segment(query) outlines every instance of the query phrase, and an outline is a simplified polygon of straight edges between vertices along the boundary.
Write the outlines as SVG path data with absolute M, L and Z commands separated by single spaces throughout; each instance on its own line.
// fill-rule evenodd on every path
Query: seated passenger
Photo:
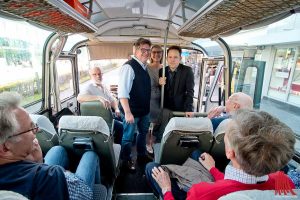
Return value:
M 214 179 L 214 183 L 202 182 L 193 185 L 187 193 L 179 189 L 177 183 L 174 179 L 170 180 L 168 173 L 163 170 L 157 163 L 149 163 L 146 168 L 146 176 L 155 192 L 166 199 L 185 199 L 187 194 L 187 199 L 217 199 L 222 196 L 236 191 L 253 189 L 264 190 L 291 191 L 295 187 L 291 180 L 286 175 L 281 172 L 274 173 L 286 165 L 293 156 L 295 140 L 292 130 L 277 119 L 265 112 L 261 111 L 240 110 L 236 112 L 226 131 L 224 139 L 225 145 L 226 157 L 232 161 L 225 169 L 225 174 L 221 173 L 215 166 L 215 162 L 211 156 L 207 153 L 203 153 L 199 158 L 199 162 L 210 172 Z
M 116 140 L 116 143 L 120 143 L 123 133 L 123 127 L 120 119 L 120 111 L 118 107 L 118 103 L 116 99 L 112 96 L 108 89 L 104 86 L 102 82 L 103 76 L 100 68 L 98 67 L 94 67 L 89 70 L 89 72 L 91 79 L 91 83 L 85 86 L 87 87 L 82 88 L 77 98 L 78 102 L 80 103 L 88 101 L 100 101 L 106 109 L 114 108 L 115 120 L 114 128 L 116 132 L 115 136 Z
M 208 116 L 207 117 L 211 119 L 213 127 L 214 132 L 218 126 L 223 120 L 228 118 L 234 114 L 237 110 L 242 109 L 253 109 L 253 102 L 252 98 L 248 95 L 244 93 L 240 92 L 236 92 L 238 93 L 233 93 L 228 99 L 225 104 L 225 106 L 221 106 L 213 108 L 208 112 Z
M 67 167 L 68 161 L 67 154 L 63 147 L 56 146 L 49 150 L 45 158 L 46 165 L 38 162 L 42 162 L 42 156 L 40 148 L 36 140 L 35 134 L 38 132 L 38 127 L 33 124 L 29 115 L 24 109 L 19 106 L 20 96 L 14 93 L 8 92 L 0 93 L 0 184 L 1 190 L 10 190 L 21 194 L 30 199 L 93 199 L 93 188 L 95 183 L 100 183 L 100 176 L 99 159 L 96 153 L 91 151 L 84 153 L 78 166 L 75 174 L 67 171 L 62 167 Z

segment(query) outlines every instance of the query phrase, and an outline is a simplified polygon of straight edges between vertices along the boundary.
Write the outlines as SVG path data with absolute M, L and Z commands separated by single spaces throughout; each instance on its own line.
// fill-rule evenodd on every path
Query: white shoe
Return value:
M 146 144 L 146 149 L 149 154 L 153 154 L 153 149 L 151 145 Z

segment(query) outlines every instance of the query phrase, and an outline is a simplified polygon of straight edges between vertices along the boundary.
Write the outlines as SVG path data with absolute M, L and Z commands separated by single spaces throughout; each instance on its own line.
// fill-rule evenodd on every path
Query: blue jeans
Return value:
M 132 144 L 134 140 L 134 134 L 137 126 L 138 132 L 136 140 L 137 155 L 140 156 L 145 156 L 146 154 L 146 135 L 147 135 L 150 123 L 149 120 L 149 114 L 146 115 L 141 117 L 135 118 L 134 119 L 134 123 L 127 123 L 123 115 L 123 135 L 121 145 L 121 159 L 127 161 L 131 160 L 131 152 Z
M 80 178 L 85 181 L 85 182 L 89 187 L 93 189 L 94 184 L 100 184 L 100 162 L 98 156 L 95 152 L 91 151 L 86 151 L 83 155 L 77 167 L 75 174 Z M 68 170 L 68 164 L 69 166 L 68 156 L 66 150 L 61 146 L 53 146 L 47 153 L 45 157 L 45 163 L 49 165 L 58 165 L 63 167 Z
M 155 196 L 159 196 L 163 197 L 163 195 L 160 187 L 154 179 L 153 180 L 152 174 L 152 170 L 154 167 L 158 167 L 160 166 L 159 164 L 154 162 L 151 162 L 146 165 L 145 172 L 146 177 L 151 187 L 154 191 Z M 177 184 L 176 179 L 171 178 L 171 191 L 175 199 L 180 199 L 178 200 L 185 199 L 186 199 L 186 197 L 187 193 L 179 188 Z M 194 150 L 190 156 L 190 158 L 191 158 L 197 161 L 202 153 L 200 150 Z

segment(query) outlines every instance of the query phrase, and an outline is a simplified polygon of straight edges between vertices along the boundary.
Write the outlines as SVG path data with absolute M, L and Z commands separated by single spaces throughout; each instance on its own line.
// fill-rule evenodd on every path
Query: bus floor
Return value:
M 136 169 L 134 172 L 130 171 L 129 170 L 122 166 L 120 168 L 120 172 L 117 178 L 115 183 L 114 192 L 115 194 L 126 193 L 153 193 L 152 190 L 148 184 L 145 175 L 145 164 L 141 164 L 138 162 L 136 162 Z M 132 149 L 133 158 L 136 160 L 136 150 L 135 145 Z

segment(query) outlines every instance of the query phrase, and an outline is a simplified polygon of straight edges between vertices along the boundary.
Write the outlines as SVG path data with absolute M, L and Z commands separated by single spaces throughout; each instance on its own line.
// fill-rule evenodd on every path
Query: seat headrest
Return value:
M 217 136 L 217 135 L 225 133 L 226 128 L 228 124 L 232 119 L 226 119 L 224 120 L 219 124 L 214 133 L 215 136 Z
M 40 129 L 52 134 L 53 135 L 57 134 L 55 129 L 51 121 L 45 116 L 44 115 L 30 114 L 30 117 L 34 123 L 38 125 Z
M 107 135 L 110 135 L 109 127 L 108 126 L 104 119 L 102 117 L 94 116 L 63 116 L 60 118 L 59 125 L 59 133 L 61 129 L 78 130 L 84 130 L 100 132 Z
M 231 193 L 219 198 L 219 200 L 234 200 L 238 199 L 253 200 L 259 199 L 270 200 L 276 199 L 280 200 L 289 199 L 299 199 L 300 194 L 300 190 L 298 189 L 294 189 L 294 190 L 297 194 L 298 195 L 294 196 L 289 193 L 286 195 L 275 195 L 275 190 L 249 190 L 239 191 Z
M 202 132 L 213 132 L 213 127 L 210 119 L 201 117 L 197 118 L 176 117 L 173 117 L 169 122 L 165 128 L 164 137 L 168 136 L 172 131 L 176 130 L 178 131 L 195 132 L 196 135 L 197 133 L 202 134 Z

